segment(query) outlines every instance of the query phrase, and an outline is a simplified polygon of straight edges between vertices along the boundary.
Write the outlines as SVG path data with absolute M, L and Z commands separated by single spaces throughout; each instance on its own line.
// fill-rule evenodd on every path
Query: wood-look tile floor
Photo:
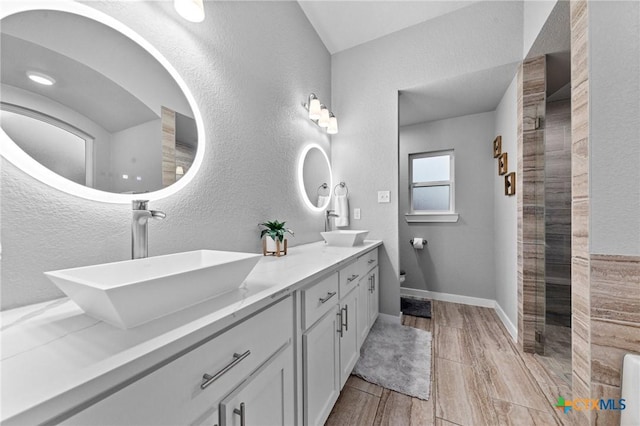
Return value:
M 518 425 L 560 425 L 564 423 L 563 414 L 553 408 L 553 392 L 548 389 L 542 390 L 498 318 L 493 309 L 444 302 L 432 301 L 432 320 L 407 316 L 403 320 L 404 325 L 411 326 L 432 332 L 432 385 L 430 401 L 424 401 L 401 394 L 364 381 L 354 376 L 350 376 L 325 425 L 355 425 L 359 426 L 378 425 L 435 425 L 439 426 L 460 425 Z M 529 363 L 533 359 L 524 357 Z
M 571 388 L 572 376 L 571 328 L 555 325 L 545 324 L 545 334 L 544 355 L 535 355 L 538 360 L 542 364 L 568 387 Z

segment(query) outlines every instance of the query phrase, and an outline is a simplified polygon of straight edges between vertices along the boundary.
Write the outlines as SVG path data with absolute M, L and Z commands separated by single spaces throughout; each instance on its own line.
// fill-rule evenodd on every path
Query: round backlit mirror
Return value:
M 301 195 L 305 203 L 311 210 L 318 211 L 322 211 L 326 209 L 330 202 L 332 192 L 332 176 L 330 164 L 328 157 L 324 150 L 318 144 L 311 144 L 306 146 L 301 155 L 298 168 L 298 176 Z
M 54 187 L 85 198 L 109 202 L 128 202 L 144 193 L 144 199 L 158 199 L 176 192 L 190 181 L 200 165 L 204 152 L 203 123 L 193 97 L 176 71 L 156 49 L 130 29 L 104 13 L 74 2 L 24 2 L 8 2 L 2 9 L 0 30 L 1 78 L 0 116 L 2 155 L 25 172 Z

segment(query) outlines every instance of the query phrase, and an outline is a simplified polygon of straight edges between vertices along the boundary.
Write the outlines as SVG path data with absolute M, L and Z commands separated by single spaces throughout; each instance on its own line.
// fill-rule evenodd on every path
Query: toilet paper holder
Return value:
M 410 243 L 411 246 L 413 246 L 414 240 L 415 239 L 410 239 L 409 243 Z M 427 240 L 423 238 L 424 244 L 427 245 Z

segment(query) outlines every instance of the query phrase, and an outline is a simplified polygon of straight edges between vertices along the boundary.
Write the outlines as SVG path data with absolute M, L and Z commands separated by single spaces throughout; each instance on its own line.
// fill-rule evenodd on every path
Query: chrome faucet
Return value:
M 151 210 L 148 209 L 148 200 L 133 200 L 132 203 L 133 214 L 132 219 L 132 259 L 144 258 L 148 257 L 148 218 L 163 219 L 167 216 L 163 211 Z
M 332 229 L 330 228 L 332 228 L 330 220 L 331 216 L 335 218 L 340 216 L 334 213 L 336 212 L 333 210 L 327 210 L 326 213 L 325 228 L 325 232 L 331 231 Z

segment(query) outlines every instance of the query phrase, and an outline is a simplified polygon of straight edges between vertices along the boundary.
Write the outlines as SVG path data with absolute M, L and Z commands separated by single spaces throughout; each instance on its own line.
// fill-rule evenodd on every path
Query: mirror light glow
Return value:
M 306 206 L 311 210 L 317 212 L 323 212 L 328 206 L 331 199 L 333 184 L 333 179 L 330 161 L 325 151 L 317 143 L 313 143 L 305 146 L 299 157 L 298 168 L 298 179 L 300 194 Z M 314 205 L 308 197 L 306 191 L 304 183 L 304 163 L 308 152 L 314 148 L 318 149 L 322 154 L 329 170 L 329 186 L 330 194 L 324 206 L 319 207 Z
M 174 7 L 177 12 L 185 19 L 191 22 L 198 23 L 203 21 L 205 17 L 204 9 L 203 0 L 174 0 Z
M 128 37 L 148 52 L 163 66 L 176 82 L 184 94 L 193 112 L 197 127 L 198 141 L 196 154 L 192 165 L 182 178 L 166 188 L 144 194 L 144 198 L 151 201 L 161 199 L 174 194 L 189 184 L 198 171 L 203 161 L 206 140 L 202 116 L 193 96 L 186 84 L 175 69 L 161 53 L 152 45 L 130 28 L 108 15 L 92 8 L 72 1 L 58 1 L 54 2 L 43 0 L 24 2 L 5 2 L 0 9 L 0 19 L 18 13 L 33 10 L 52 10 L 66 12 L 79 15 L 99 22 L 110 27 Z M 53 172 L 34 159 L 17 146 L 4 131 L 0 128 L 0 153 L 6 159 L 24 172 L 46 184 L 61 191 L 90 200 L 109 203 L 130 204 L 132 200 L 140 198 L 140 194 L 125 194 L 111 193 L 90 188 L 71 181 Z

